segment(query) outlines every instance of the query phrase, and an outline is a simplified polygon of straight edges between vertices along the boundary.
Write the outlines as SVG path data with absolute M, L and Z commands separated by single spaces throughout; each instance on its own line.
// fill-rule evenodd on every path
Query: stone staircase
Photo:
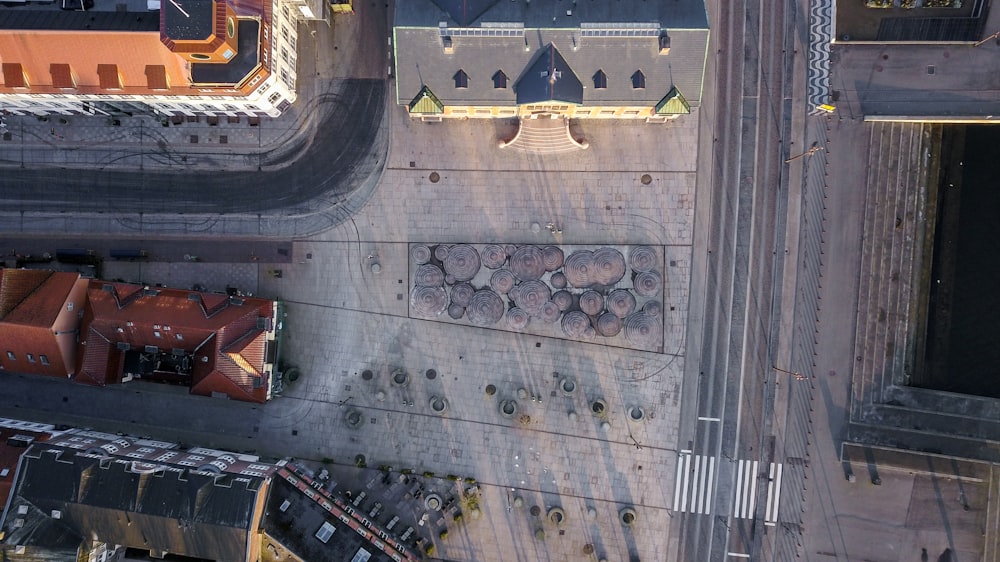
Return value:
M 578 141 L 572 137 L 569 127 L 569 120 L 559 116 L 543 116 L 535 118 L 521 118 L 518 131 L 514 138 L 509 141 L 501 143 L 501 148 L 513 148 L 520 151 L 538 154 L 547 154 L 571 152 L 588 148 L 587 141 Z
M 908 386 L 916 368 L 926 325 L 926 304 L 935 224 L 940 155 L 943 130 L 941 125 L 879 122 L 872 124 L 861 262 L 853 380 L 848 441 L 857 444 L 879 445 L 1000 463 L 1000 401 Z
M 873 405 L 884 403 L 884 390 L 893 385 L 907 385 L 913 368 L 918 331 L 923 329 L 924 307 L 921 296 L 921 279 L 925 261 L 931 258 L 926 241 L 933 233 L 934 211 L 928 211 L 927 197 L 937 189 L 937 155 L 932 153 L 939 148 L 942 130 L 939 125 L 877 122 L 872 125 L 861 263 L 855 353 L 856 357 L 851 418 L 859 421 L 871 415 Z

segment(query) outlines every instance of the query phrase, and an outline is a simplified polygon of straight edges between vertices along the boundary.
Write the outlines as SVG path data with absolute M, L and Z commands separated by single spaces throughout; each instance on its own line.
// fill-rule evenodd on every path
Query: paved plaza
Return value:
M 468 525 L 466 534 L 438 545 L 443 558 L 469 560 L 575 560 L 589 542 L 607 559 L 667 559 L 680 409 L 695 180 L 694 169 L 697 115 L 666 125 L 581 127 L 592 147 L 585 152 L 542 157 L 497 149 L 495 124 L 475 121 L 443 124 L 399 123 L 402 134 L 393 136 L 389 167 L 377 192 L 359 214 L 341 227 L 295 243 L 292 264 L 281 264 L 282 278 L 260 275 L 259 293 L 289 302 L 285 354 L 304 374 L 264 413 L 310 429 L 291 437 L 288 424 L 262 424 L 260 437 L 268 442 L 286 441 L 298 454 L 312 458 L 331 457 L 344 463 L 363 453 L 369 462 L 477 478 L 483 485 L 485 517 Z M 652 244 L 663 248 L 666 286 L 664 353 L 656 353 L 416 318 L 410 312 L 411 243 L 447 242 L 551 245 Z M 541 522 L 522 509 L 508 510 L 508 490 L 530 505 L 562 506 L 568 519 L 544 541 L 525 540 Z M 640 522 L 630 529 L 618 522 L 619 510 L 633 506 Z M 519 416 L 507 419 L 498 408 L 503 400 L 516 400 Z M 364 413 L 365 423 L 349 429 L 344 416 L 353 409 Z M 568 395 L 557 386 L 564 376 L 574 377 L 579 389 Z M 406 386 L 394 385 L 390 374 L 398 367 L 410 374 Z M 437 415 L 429 404 L 432 396 L 447 399 L 447 411 Z M 607 402 L 607 412 L 597 417 L 589 407 L 596 398 Z M 627 410 L 642 407 L 644 420 L 629 421 Z M 537 226 L 556 223 L 561 233 Z M 433 170 L 441 177 L 436 184 L 428 178 Z

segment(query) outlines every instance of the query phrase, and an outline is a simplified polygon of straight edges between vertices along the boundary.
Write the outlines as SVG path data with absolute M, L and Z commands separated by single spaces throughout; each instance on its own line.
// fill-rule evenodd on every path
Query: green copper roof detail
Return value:
M 670 91 L 655 105 L 655 113 L 658 115 L 667 115 L 690 114 L 690 106 L 684 97 L 676 87 L 672 87 Z
M 438 114 L 443 113 L 443 105 L 437 97 L 433 94 L 429 88 L 425 85 L 421 89 L 415 98 L 409 103 L 409 112 L 415 114 Z

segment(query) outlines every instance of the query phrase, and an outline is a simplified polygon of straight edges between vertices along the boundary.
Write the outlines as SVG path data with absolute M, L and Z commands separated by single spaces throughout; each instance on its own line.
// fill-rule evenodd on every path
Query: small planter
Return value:
M 619 513 L 619 518 L 621 523 L 627 527 L 631 527 L 635 525 L 637 519 L 637 515 L 634 509 L 629 507 L 622 509 Z
M 448 401 L 444 398 L 436 396 L 432 396 L 429 401 L 429 405 L 432 411 L 438 414 L 443 414 L 448 408 Z
M 358 428 L 362 425 L 363 421 L 363 416 L 361 412 L 357 410 L 349 410 L 345 416 L 345 422 L 349 427 L 354 429 Z
M 642 422 L 645 418 L 645 413 L 642 407 L 634 406 L 628 409 L 628 417 L 630 421 L 635 422 Z
M 591 410 L 594 415 L 601 417 L 607 416 L 608 407 L 607 403 L 602 399 L 597 399 L 592 402 L 591 406 Z
M 408 385 L 409 381 L 409 376 L 407 372 L 403 369 L 395 369 L 391 375 L 391 385 L 398 387 L 404 387 Z
M 517 414 L 518 410 L 517 402 L 513 400 L 505 400 L 500 403 L 499 407 L 501 415 L 506 418 L 513 418 Z
M 546 534 L 544 530 L 545 529 L 539 528 L 535 531 L 534 535 L 537 540 L 544 541 L 546 537 Z
M 437 494 L 432 494 L 427 495 L 424 502 L 425 506 L 428 510 L 435 511 L 439 511 L 443 505 L 442 498 Z
M 565 512 L 559 507 L 551 507 L 547 513 L 547 517 L 551 523 L 556 525 L 560 525 L 564 522 L 565 518 Z
M 563 395 L 570 396 L 576 391 L 578 387 L 576 382 L 574 378 L 566 376 L 562 378 L 559 383 L 559 388 Z

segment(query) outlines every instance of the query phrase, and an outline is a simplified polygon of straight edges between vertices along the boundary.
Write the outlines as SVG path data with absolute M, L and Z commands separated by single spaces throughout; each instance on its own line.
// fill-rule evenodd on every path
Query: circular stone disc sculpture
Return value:
M 618 335 L 622 328 L 623 324 L 622 319 L 612 312 L 606 312 L 598 317 L 596 324 L 596 329 L 599 334 L 606 337 L 612 337 Z
M 660 293 L 661 287 L 661 280 L 659 275 L 654 272 L 650 271 L 640 273 L 636 276 L 633 283 L 636 294 L 642 297 L 651 297 L 656 296 Z
M 426 264 L 431 258 L 431 251 L 429 247 L 425 245 L 417 245 L 412 247 L 410 253 L 412 261 L 418 264 Z
M 465 312 L 465 307 L 455 304 L 450 304 L 447 310 L 449 317 L 455 320 L 461 319 Z
M 581 310 L 589 316 L 595 316 L 601 312 L 604 307 L 604 299 L 601 294 L 595 291 L 589 290 L 579 296 L 579 305 Z
M 531 316 L 539 316 L 542 306 L 551 299 L 550 289 L 542 281 L 536 280 L 532 280 L 520 284 L 516 287 L 516 291 L 510 291 L 511 296 L 514 300 L 517 307 L 522 309 Z
M 609 294 L 606 300 L 607 304 L 607 310 L 620 318 L 625 318 L 635 310 L 636 302 L 635 297 L 628 290 L 620 289 L 616 289 Z
M 543 261 L 546 271 L 553 272 L 562 266 L 564 262 L 564 256 L 563 252 L 558 246 L 545 246 L 542 250 Z
M 494 244 L 490 244 L 485 246 L 482 251 L 481 256 L 482 265 L 490 269 L 497 269 L 503 266 L 507 258 L 506 252 L 502 246 Z
M 658 259 L 655 251 L 652 247 L 646 246 L 636 246 L 629 249 L 629 264 L 632 269 L 637 272 L 641 272 L 652 271 L 658 267 Z
M 557 306 L 560 311 L 564 312 L 572 307 L 573 303 L 573 295 L 567 291 L 558 291 L 553 294 L 551 299 Z
M 448 305 L 448 300 L 447 293 L 443 287 L 427 287 L 420 286 L 412 288 L 410 300 L 411 312 L 418 317 L 430 319 L 435 318 L 445 311 Z
M 624 333 L 625 339 L 634 344 L 644 347 L 654 347 L 659 345 L 662 340 L 662 328 L 659 319 L 651 317 L 641 312 L 635 313 L 627 317 L 624 322 Z
M 455 282 L 468 281 L 475 277 L 481 266 L 481 261 L 478 252 L 471 246 L 462 244 L 451 247 L 444 261 L 444 268 L 446 273 L 454 277 Z
M 513 273 L 507 269 L 499 269 L 491 275 L 490 285 L 495 292 L 502 294 L 506 294 L 515 286 L 516 280 Z
M 463 307 L 467 307 L 471 301 L 471 299 L 475 292 L 475 288 L 468 283 L 460 283 L 453 286 L 450 293 L 452 305 L 453 304 Z
M 486 326 L 495 324 L 503 317 L 505 307 L 502 299 L 494 292 L 490 290 L 480 290 L 474 294 L 466 311 L 467 318 L 472 324 L 480 326 Z
M 425 264 L 418 267 L 415 273 L 414 284 L 419 287 L 439 287 L 443 285 L 445 280 L 445 274 L 441 269 L 434 265 L 429 264 Z
M 564 333 L 571 338 L 582 338 L 586 336 L 587 330 L 591 328 L 590 324 L 590 320 L 588 316 L 582 312 L 578 311 L 572 311 L 563 315 L 561 326 Z
M 572 253 L 566 258 L 563 268 L 563 272 L 567 279 L 568 283 L 574 287 L 583 288 L 589 287 L 592 284 L 591 273 L 594 266 L 593 257 L 593 252 L 586 250 L 581 250 Z
M 567 281 L 566 276 L 562 273 L 553 273 L 550 278 L 549 282 L 553 288 L 558 289 L 564 289 L 567 285 Z
M 529 323 L 530 317 L 527 312 L 519 308 L 514 307 L 509 309 L 505 315 L 505 320 L 508 328 L 514 331 L 521 331 L 525 329 Z
M 450 247 L 446 244 L 442 244 L 434 247 L 433 252 L 435 259 L 436 259 L 442 262 L 445 260 L 449 252 Z
M 624 258 L 620 252 L 613 248 L 604 247 L 593 252 L 594 269 L 592 270 L 591 277 L 592 282 L 606 286 L 610 286 L 614 285 L 624 277 L 626 267 Z
M 541 250 L 534 246 L 525 246 L 518 249 L 511 258 L 510 263 L 510 269 L 519 280 L 524 281 L 535 280 L 540 279 L 545 272 L 545 265 L 543 261 L 543 254 Z
M 642 308 L 642 312 L 649 316 L 655 318 L 659 318 L 663 312 L 663 308 L 662 304 L 658 301 L 654 300 L 649 300 Z
M 560 319 L 561 311 L 556 303 L 550 300 L 545 302 L 542 306 L 537 316 L 545 323 L 554 323 Z

